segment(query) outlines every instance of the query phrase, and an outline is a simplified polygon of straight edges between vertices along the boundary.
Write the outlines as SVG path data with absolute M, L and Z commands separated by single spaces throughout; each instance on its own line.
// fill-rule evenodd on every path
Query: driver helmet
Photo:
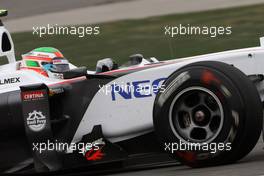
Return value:
M 21 69 L 28 69 L 33 70 L 41 74 L 42 75 L 53 78 L 63 79 L 62 73 L 69 70 L 70 69 L 68 60 L 64 58 L 63 54 L 57 49 L 52 47 L 40 47 L 42 48 L 37 48 L 23 55 L 22 56 L 22 62 Z

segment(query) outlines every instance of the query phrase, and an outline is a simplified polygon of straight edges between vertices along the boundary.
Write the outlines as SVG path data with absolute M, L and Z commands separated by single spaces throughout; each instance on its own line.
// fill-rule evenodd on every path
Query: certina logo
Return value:
M 23 97 L 23 100 L 34 100 L 44 98 L 44 94 L 43 91 L 34 91 L 32 92 L 28 92 L 24 93 L 22 97 Z
M 28 126 L 31 130 L 36 132 L 40 131 L 44 129 L 46 125 L 46 117 L 41 113 L 43 112 L 39 111 L 34 110 L 34 111 L 28 114 L 27 123 Z
M 11 84 L 20 82 L 20 77 L 11 77 L 13 78 L 8 78 L 0 79 L 0 85 Z
M 163 84 L 162 83 L 167 79 L 165 78 L 161 78 L 157 79 L 153 80 L 155 81 L 150 80 L 146 80 L 129 82 L 122 84 L 117 84 L 115 83 L 111 84 L 111 89 L 112 101 L 116 101 L 117 97 L 119 97 L 127 100 L 135 98 L 141 98 L 152 97 L 152 96 L 157 94 L 160 91 L 164 91 L 165 89 Z

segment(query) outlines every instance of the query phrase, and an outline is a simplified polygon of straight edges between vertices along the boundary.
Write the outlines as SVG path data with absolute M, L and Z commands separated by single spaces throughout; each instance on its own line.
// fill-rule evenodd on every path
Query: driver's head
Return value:
M 68 60 L 63 57 L 56 57 L 52 59 L 52 65 L 50 69 L 51 72 L 55 72 L 60 73 L 70 70 L 69 64 Z
M 22 55 L 22 69 L 30 69 L 36 71 L 41 74 L 45 76 L 56 78 L 60 78 L 61 80 L 61 76 L 55 76 L 57 75 L 68 70 L 69 70 L 69 64 L 67 60 L 60 51 L 55 48 L 49 47 L 40 47 L 42 48 L 37 48 L 33 50 L 26 54 Z

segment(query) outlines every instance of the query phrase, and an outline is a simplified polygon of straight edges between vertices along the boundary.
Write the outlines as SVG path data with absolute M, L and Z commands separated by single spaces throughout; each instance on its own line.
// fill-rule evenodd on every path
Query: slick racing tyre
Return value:
M 163 150 L 184 164 L 193 167 L 201 167 L 233 163 L 242 158 L 252 150 L 258 141 L 261 132 L 262 124 L 262 104 L 257 89 L 244 73 L 234 67 L 224 63 L 212 61 L 205 61 L 191 64 L 184 67 L 173 73 L 166 81 L 157 96 L 154 103 L 153 116 L 154 128 Z

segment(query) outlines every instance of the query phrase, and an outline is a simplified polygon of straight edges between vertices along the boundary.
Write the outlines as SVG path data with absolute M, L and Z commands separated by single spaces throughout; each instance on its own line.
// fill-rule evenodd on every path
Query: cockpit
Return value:
M 119 67 L 117 63 L 111 58 L 106 58 L 98 61 L 96 67 L 96 73 L 101 73 L 118 69 L 126 68 L 131 67 L 138 67 L 150 64 L 153 64 L 160 63 L 156 58 L 152 57 L 148 59 L 145 59 L 142 54 L 135 54 L 130 56 L 128 62 L 120 66 Z

